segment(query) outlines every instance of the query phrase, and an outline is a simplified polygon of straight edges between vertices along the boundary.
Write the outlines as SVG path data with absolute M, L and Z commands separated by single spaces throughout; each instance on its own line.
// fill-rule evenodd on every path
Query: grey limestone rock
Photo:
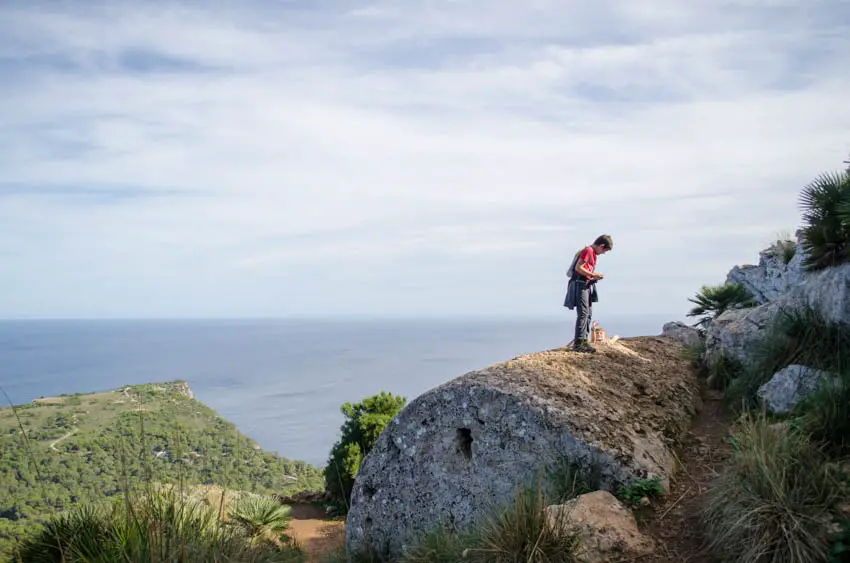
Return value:
M 821 383 L 829 377 L 829 373 L 806 366 L 794 364 L 787 367 L 774 374 L 772 378 L 758 389 L 757 394 L 765 403 L 768 409 L 773 413 L 782 414 L 790 413 L 798 403 L 816 391 Z
M 354 553 L 370 547 L 383 556 L 396 557 L 417 537 L 441 524 L 466 528 L 495 505 L 510 501 L 519 487 L 533 485 L 553 464 L 570 459 L 583 473 L 596 475 L 601 489 L 612 489 L 637 477 L 670 476 L 675 465 L 669 444 L 685 433 L 700 404 L 697 380 L 681 353 L 681 344 L 659 337 L 643 337 L 601 346 L 595 355 L 583 355 L 561 349 L 529 355 L 459 377 L 416 398 L 387 426 L 371 452 L 364 459 L 355 482 L 346 528 L 348 551 Z
M 711 321 L 706 330 L 706 360 L 710 362 L 720 355 L 724 355 L 743 364 L 748 364 L 751 360 L 753 350 L 780 309 L 780 302 L 773 301 L 752 308 L 736 309 L 727 310 L 716 318 Z
M 701 339 L 699 332 L 693 327 L 687 325 L 679 321 L 672 321 L 664 324 L 662 328 L 662 336 L 674 339 L 687 347 L 695 346 Z
M 790 240 L 785 241 L 778 241 L 760 253 L 758 265 L 751 265 L 735 266 L 727 275 L 727 282 L 740 284 L 751 293 L 756 301 L 761 304 L 774 300 L 786 292 L 789 286 L 789 276 L 791 262 L 785 263 L 785 247 L 797 248 L 797 243 Z

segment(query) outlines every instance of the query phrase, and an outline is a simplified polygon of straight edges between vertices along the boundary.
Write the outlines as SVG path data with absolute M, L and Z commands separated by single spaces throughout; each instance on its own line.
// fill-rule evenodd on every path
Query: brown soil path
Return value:
M 671 480 L 669 494 L 656 506 L 649 507 L 637 515 L 643 529 L 657 540 L 658 548 L 653 556 L 644 560 L 649 563 L 714 563 L 715 559 L 705 553 L 703 546 L 704 539 L 699 514 L 708 485 L 717 474 L 720 466 L 728 457 L 730 452 L 729 446 L 725 439 L 729 434 L 730 419 L 728 414 L 722 410 L 722 395 L 708 390 L 704 396 L 704 406 L 695 421 L 683 446 L 676 451 L 681 464 L 678 473 Z
M 305 551 L 310 562 L 321 561 L 321 556 L 339 549 L 345 540 L 344 521 L 328 520 L 322 508 L 318 506 L 308 505 L 293 505 L 291 513 L 289 533 Z

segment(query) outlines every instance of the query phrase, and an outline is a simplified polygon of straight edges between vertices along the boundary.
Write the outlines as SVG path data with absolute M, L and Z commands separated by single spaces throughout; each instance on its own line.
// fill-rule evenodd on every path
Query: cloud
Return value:
M 145 316 L 363 313 L 490 312 L 545 314 L 556 307 L 566 261 L 574 249 L 604 231 L 615 235 L 616 252 L 604 258 L 611 310 L 641 312 L 630 293 L 652 279 L 660 311 L 683 311 L 688 294 L 740 261 L 751 261 L 776 232 L 797 227 L 796 194 L 815 174 L 839 166 L 849 152 L 846 61 L 850 51 L 849 19 L 841 1 L 815 1 L 802 7 L 785 1 L 673 2 L 467 2 L 431 1 L 352 3 L 325 0 L 313 2 L 124 3 L 9 3 L 0 8 L 0 67 L 7 78 L 0 87 L 0 167 L 0 252 L 4 253 L 0 315 Z M 672 272 L 659 280 L 654 276 L 660 262 Z

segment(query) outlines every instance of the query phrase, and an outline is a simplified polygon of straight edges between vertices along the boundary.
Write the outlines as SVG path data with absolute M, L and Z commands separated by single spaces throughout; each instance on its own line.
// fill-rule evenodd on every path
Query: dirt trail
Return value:
M 708 485 L 716 475 L 721 464 L 728 458 L 730 451 L 726 440 L 730 423 L 729 416 L 721 410 L 722 395 L 708 391 L 704 398 L 704 407 L 695 420 L 685 444 L 676 451 L 682 466 L 671 480 L 670 491 L 662 503 L 637 514 L 642 528 L 657 540 L 658 546 L 655 554 L 641 561 L 648 563 L 714 563 L 715 559 L 704 552 L 699 513 Z
M 70 431 L 64 435 L 52 442 L 49 446 L 50 450 L 57 451 L 55 447 L 57 445 L 64 440 L 70 437 L 75 433 L 77 429 L 75 428 Z
M 345 530 L 343 521 L 331 521 L 327 519 L 321 507 L 309 505 L 294 505 L 292 507 L 289 532 L 298 542 L 305 551 L 310 562 L 322 561 L 321 556 L 339 549 L 345 540 Z

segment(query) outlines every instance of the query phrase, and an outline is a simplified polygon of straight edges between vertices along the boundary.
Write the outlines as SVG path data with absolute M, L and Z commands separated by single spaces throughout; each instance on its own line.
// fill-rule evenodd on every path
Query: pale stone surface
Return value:
M 763 400 L 768 409 L 773 413 L 782 414 L 790 413 L 798 403 L 816 391 L 821 382 L 830 375 L 826 372 L 806 366 L 794 364 L 790 365 L 776 373 L 769 381 L 760 386 L 757 392 L 758 397 Z
M 626 507 L 608 491 L 596 491 L 578 497 L 562 505 L 549 506 L 545 509 L 549 526 L 565 526 L 579 535 L 575 553 L 577 561 L 584 563 L 605 563 L 611 561 L 633 560 L 652 554 L 654 550 L 654 543 L 651 538 L 641 533 L 633 515 Z
M 706 359 L 710 362 L 720 355 L 725 355 L 744 364 L 750 363 L 752 351 L 779 309 L 779 304 L 775 300 L 753 308 L 727 310 L 710 323 L 706 331 Z
M 699 332 L 693 327 L 687 325 L 679 321 L 672 321 L 664 324 L 662 328 L 662 336 L 670 338 L 679 342 L 687 347 L 695 346 L 700 340 Z
M 727 275 L 727 282 L 739 283 L 752 294 L 753 298 L 760 304 L 776 299 L 788 290 L 789 284 L 789 264 L 785 262 L 783 245 L 787 245 L 796 249 L 798 245 L 795 241 L 788 240 L 775 243 L 760 253 L 758 265 L 751 265 L 735 266 Z
M 581 471 L 599 475 L 599 488 L 611 490 L 638 477 L 668 477 L 676 468 L 670 446 L 688 430 L 691 420 L 701 406 L 696 377 L 681 353 L 681 344 L 661 337 L 640 337 L 601 346 L 596 354 L 584 355 L 562 349 L 533 354 L 467 374 L 427 392 L 410 402 L 383 432 L 372 451 L 364 459 L 355 482 L 346 529 L 350 554 L 370 546 L 380 555 L 396 557 L 420 535 L 440 524 L 467 528 L 496 504 L 512 501 L 517 487 L 535 484 L 545 469 L 566 458 L 577 464 Z
M 837 323 L 850 324 L 850 264 L 845 264 L 831 268 L 804 274 L 802 282 L 792 288 L 783 298 L 787 305 L 802 304 L 820 312 L 828 321 Z

